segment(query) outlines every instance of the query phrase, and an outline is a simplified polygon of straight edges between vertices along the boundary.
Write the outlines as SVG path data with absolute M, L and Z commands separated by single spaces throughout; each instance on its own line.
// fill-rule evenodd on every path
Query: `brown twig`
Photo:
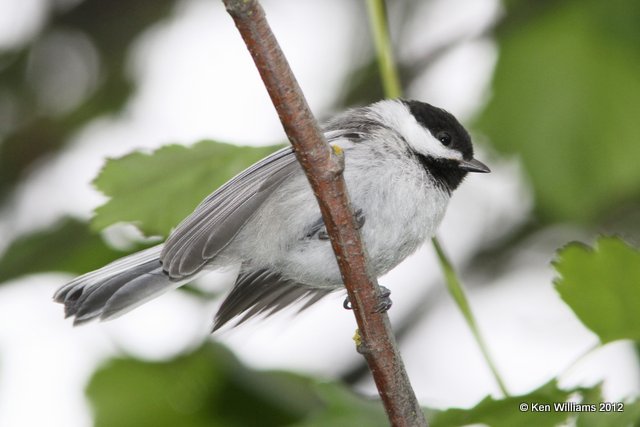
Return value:
M 387 315 L 375 312 L 380 291 L 375 279 L 369 274 L 364 247 L 357 229 L 342 175 L 343 160 L 341 151 L 331 149 L 325 140 L 311 112 L 292 72 L 265 18 L 264 12 L 257 0 L 223 0 L 227 10 L 232 17 L 254 60 L 298 159 L 305 171 L 315 194 L 333 247 L 358 325 L 361 342 L 357 347 L 368 363 L 392 426 L 427 426 L 426 421 L 412 389 L 397 347 Z

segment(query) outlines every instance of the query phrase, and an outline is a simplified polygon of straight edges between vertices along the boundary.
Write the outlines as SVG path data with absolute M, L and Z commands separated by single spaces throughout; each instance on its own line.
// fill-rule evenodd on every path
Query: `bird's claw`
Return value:
M 356 229 L 359 230 L 362 228 L 365 222 L 365 216 L 362 209 L 358 209 L 354 214 L 354 218 L 356 225 Z M 318 232 L 318 239 L 323 240 L 329 240 L 329 236 L 325 226 Z
M 391 291 L 387 288 L 383 286 L 380 286 L 380 293 L 378 296 L 378 303 L 375 310 L 376 313 L 384 313 L 388 311 L 391 307 L 393 303 L 390 297 Z
M 356 225 L 356 229 L 360 230 L 364 225 L 365 223 L 366 218 L 364 214 L 362 209 L 358 209 L 354 214 L 354 217 Z
M 384 313 L 388 311 L 391 307 L 393 303 L 390 297 L 391 291 L 387 288 L 383 286 L 380 286 L 380 292 L 378 296 L 378 302 L 374 311 L 377 313 Z M 348 295 L 343 302 L 343 308 L 347 310 L 351 310 L 352 306 Z

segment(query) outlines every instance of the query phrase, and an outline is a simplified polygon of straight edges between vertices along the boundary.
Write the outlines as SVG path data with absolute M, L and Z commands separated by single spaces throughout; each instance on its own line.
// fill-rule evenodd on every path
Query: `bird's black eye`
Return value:
M 437 138 L 443 145 L 448 146 L 450 145 L 452 140 L 451 136 L 448 132 L 442 131 L 438 132 L 436 136 Z

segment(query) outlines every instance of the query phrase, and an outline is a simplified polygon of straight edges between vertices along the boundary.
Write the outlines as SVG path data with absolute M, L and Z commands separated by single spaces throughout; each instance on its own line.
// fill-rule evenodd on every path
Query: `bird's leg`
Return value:
M 365 222 L 365 216 L 362 209 L 357 209 L 354 214 L 354 219 L 356 223 L 356 229 L 360 230 L 363 226 Z M 329 240 L 329 236 L 326 228 L 323 223 L 322 227 L 318 233 L 318 238 L 321 240 Z
M 391 293 L 389 289 L 383 286 L 379 286 L 380 292 L 377 297 L 378 301 L 376 305 L 375 312 L 378 313 L 385 313 L 390 309 L 392 305 L 392 301 L 390 298 Z M 352 309 L 351 303 L 348 295 L 343 302 L 343 307 L 348 310 Z

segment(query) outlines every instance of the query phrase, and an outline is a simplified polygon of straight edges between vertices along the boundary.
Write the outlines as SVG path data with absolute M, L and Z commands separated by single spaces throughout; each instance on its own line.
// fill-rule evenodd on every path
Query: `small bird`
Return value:
M 64 304 L 66 317 L 75 316 L 74 325 L 95 319 L 106 320 L 112 319 L 171 289 L 181 286 L 210 271 L 240 266 L 237 281 L 215 315 L 213 331 L 239 316 L 236 325 L 258 314 L 270 315 L 295 302 L 301 302 L 302 310 L 332 292 L 343 288 L 342 280 L 317 202 L 306 177 L 291 148 L 287 146 L 243 171 L 211 194 L 172 232 L 164 243 L 117 260 L 95 271 L 82 275 L 59 289 L 54 296 L 55 301 Z M 470 136 L 454 116 L 444 110 L 423 102 L 399 99 L 379 101 L 368 106 L 348 110 L 329 121 L 323 129 L 327 142 L 344 150 L 344 177 L 360 231 L 369 256 L 370 267 L 377 277 L 392 269 L 434 235 L 444 215 L 451 195 L 469 172 L 490 172 L 488 167 L 474 158 Z

